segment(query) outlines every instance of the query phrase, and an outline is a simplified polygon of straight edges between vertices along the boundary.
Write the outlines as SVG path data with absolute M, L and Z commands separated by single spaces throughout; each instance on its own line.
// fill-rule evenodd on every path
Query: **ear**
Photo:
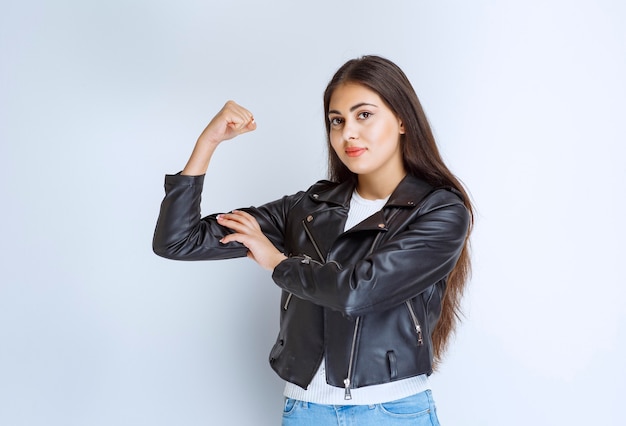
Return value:
M 400 131 L 400 134 L 405 134 L 405 130 L 402 120 L 398 119 Z

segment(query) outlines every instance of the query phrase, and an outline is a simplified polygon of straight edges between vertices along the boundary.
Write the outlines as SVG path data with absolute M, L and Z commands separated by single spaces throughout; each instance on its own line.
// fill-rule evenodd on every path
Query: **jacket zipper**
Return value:
M 356 351 L 356 343 L 358 335 L 358 331 L 360 322 L 360 317 L 356 318 L 350 354 L 347 377 L 344 379 L 345 393 L 344 400 L 352 400 L 351 391 L 351 383 L 354 360 L 355 355 Z M 314 238 L 304 220 L 302 222 L 304 229 L 316 252 L 321 261 L 324 262 L 324 258 Z M 305 260 L 310 260 L 309 256 L 305 256 Z M 287 301 L 289 301 L 289 297 Z
M 405 302 L 408 309 L 415 329 L 417 333 L 418 339 L 418 345 L 423 345 L 423 336 L 421 326 L 418 319 L 410 300 L 408 300 Z
M 361 317 L 356 317 L 355 324 L 351 348 L 347 376 L 344 380 L 345 391 L 344 400 L 352 400 L 351 391 L 353 368 L 356 352 L 356 345 Z M 314 247 L 317 254 L 322 262 L 325 262 L 323 255 L 305 222 L 303 219 L 302 223 L 306 233 Z M 373 243 L 369 254 L 374 250 L 382 234 L 378 234 Z M 420 345 L 421 343 L 421 329 L 416 317 L 413 318 L 420 337 Z M 397 211 L 393 212 L 388 221 L 394 217 Z M 409 308 L 413 316 L 414 314 L 411 307 Z
M 315 240 L 304 220 L 302 222 L 305 231 L 310 240 L 313 245 L 316 252 L 319 258 L 322 263 L 326 261 L 325 260 L 324 257 Z
M 347 377 L 344 380 L 345 389 L 345 393 L 344 400 L 352 400 L 351 391 L 351 381 L 352 377 L 354 360 L 356 351 L 356 344 L 360 322 L 361 317 L 357 317 L 356 320 L 354 330 L 353 337 L 350 354 Z
M 292 293 L 289 293 L 287 297 L 286 301 L 283 307 L 283 310 L 287 311 L 290 302 L 293 295 Z

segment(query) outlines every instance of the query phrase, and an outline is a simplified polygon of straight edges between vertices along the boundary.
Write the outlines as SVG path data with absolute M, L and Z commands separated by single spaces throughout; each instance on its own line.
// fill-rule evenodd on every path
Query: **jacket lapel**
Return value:
M 325 258 L 337 237 L 343 233 L 348 213 L 350 200 L 355 186 L 352 182 L 344 182 L 338 185 L 317 192 L 313 191 L 309 195 L 315 206 L 302 220 L 304 228 Z M 348 232 L 369 231 L 386 231 L 388 227 L 388 221 L 393 208 L 404 208 L 409 209 L 417 207 L 422 200 L 432 191 L 433 187 L 421 179 L 407 175 L 393 192 L 383 209 L 377 212 L 349 230 Z

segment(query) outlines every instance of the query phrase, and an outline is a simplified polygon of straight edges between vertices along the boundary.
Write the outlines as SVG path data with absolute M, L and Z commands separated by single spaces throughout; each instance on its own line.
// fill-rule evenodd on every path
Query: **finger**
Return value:
M 260 228 L 257 223 L 251 221 L 244 217 L 240 215 L 230 214 L 222 214 L 217 217 L 218 224 L 228 228 L 238 233 L 248 235 L 252 235 L 260 232 Z
M 252 230 L 260 230 L 260 226 L 255 218 L 250 214 L 246 212 L 238 210 L 228 213 L 218 215 L 218 222 L 223 225 L 229 227 L 237 227 L 240 225 L 245 228 L 248 228 Z
M 247 126 L 250 122 L 254 120 L 253 114 L 248 110 L 235 103 L 234 101 L 229 101 L 224 105 L 223 111 L 230 122 L 237 123 L 235 124 L 240 125 Z
M 256 229 L 260 229 L 260 224 L 259 226 L 258 222 L 254 216 L 247 212 L 240 210 L 233 210 L 231 214 L 235 218 L 243 223 L 244 223 Z
M 249 110 L 235 102 L 235 101 L 231 100 L 227 101 L 223 108 L 225 110 L 229 110 L 240 113 L 248 117 L 252 117 L 252 113 Z
M 237 242 L 243 245 L 251 252 L 252 252 L 255 246 L 255 238 L 251 237 L 244 234 L 236 233 L 232 233 L 234 234 L 229 234 L 218 241 L 222 244 L 228 244 L 233 242 Z
M 253 117 L 249 123 L 248 123 L 246 127 L 246 131 L 252 131 L 256 130 L 257 126 L 256 122 L 254 118 Z
M 241 117 L 241 116 L 236 119 L 238 120 L 233 120 L 228 123 L 228 126 L 239 134 L 241 134 L 256 130 L 257 125 L 255 119 L 252 117 Z
M 227 214 L 221 214 L 216 217 L 218 224 L 233 230 L 237 232 L 242 232 L 247 227 L 243 225 L 242 226 L 241 222 L 231 215 Z
M 237 242 L 242 244 L 248 248 L 252 245 L 254 245 L 254 239 L 252 236 L 242 233 L 235 232 L 227 235 L 218 241 L 223 244 L 227 244 L 233 242 Z
M 229 234 L 218 241 L 223 244 L 227 244 L 233 242 L 238 242 L 243 244 L 242 239 L 242 234 L 235 233 L 233 234 Z

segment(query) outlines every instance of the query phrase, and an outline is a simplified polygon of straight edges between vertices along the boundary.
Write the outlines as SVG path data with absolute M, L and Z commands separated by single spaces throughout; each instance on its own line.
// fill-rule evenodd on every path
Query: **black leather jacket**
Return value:
M 458 194 L 449 189 L 435 189 L 418 178 L 407 176 L 398 186 L 382 210 L 343 233 L 354 184 L 320 181 L 307 190 L 258 207 L 245 209 L 257 219 L 263 231 L 276 247 L 289 257 L 273 270 L 273 279 L 283 290 L 281 300 L 281 325 L 277 340 L 270 354 L 270 364 L 281 378 L 307 388 L 325 355 L 327 380 L 330 385 L 346 388 L 347 398 L 351 388 L 379 384 L 432 372 L 432 354 L 431 333 L 440 316 L 442 299 L 447 277 L 458 259 L 468 230 L 469 214 Z M 187 260 L 222 259 L 245 256 L 248 250 L 239 243 L 220 244 L 219 240 L 230 231 L 218 225 L 213 214 L 201 219 L 199 207 L 204 176 L 167 175 L 165 183 L 165 195 L 154 235 L 153 248 L 156 254 L 170 259 Z

